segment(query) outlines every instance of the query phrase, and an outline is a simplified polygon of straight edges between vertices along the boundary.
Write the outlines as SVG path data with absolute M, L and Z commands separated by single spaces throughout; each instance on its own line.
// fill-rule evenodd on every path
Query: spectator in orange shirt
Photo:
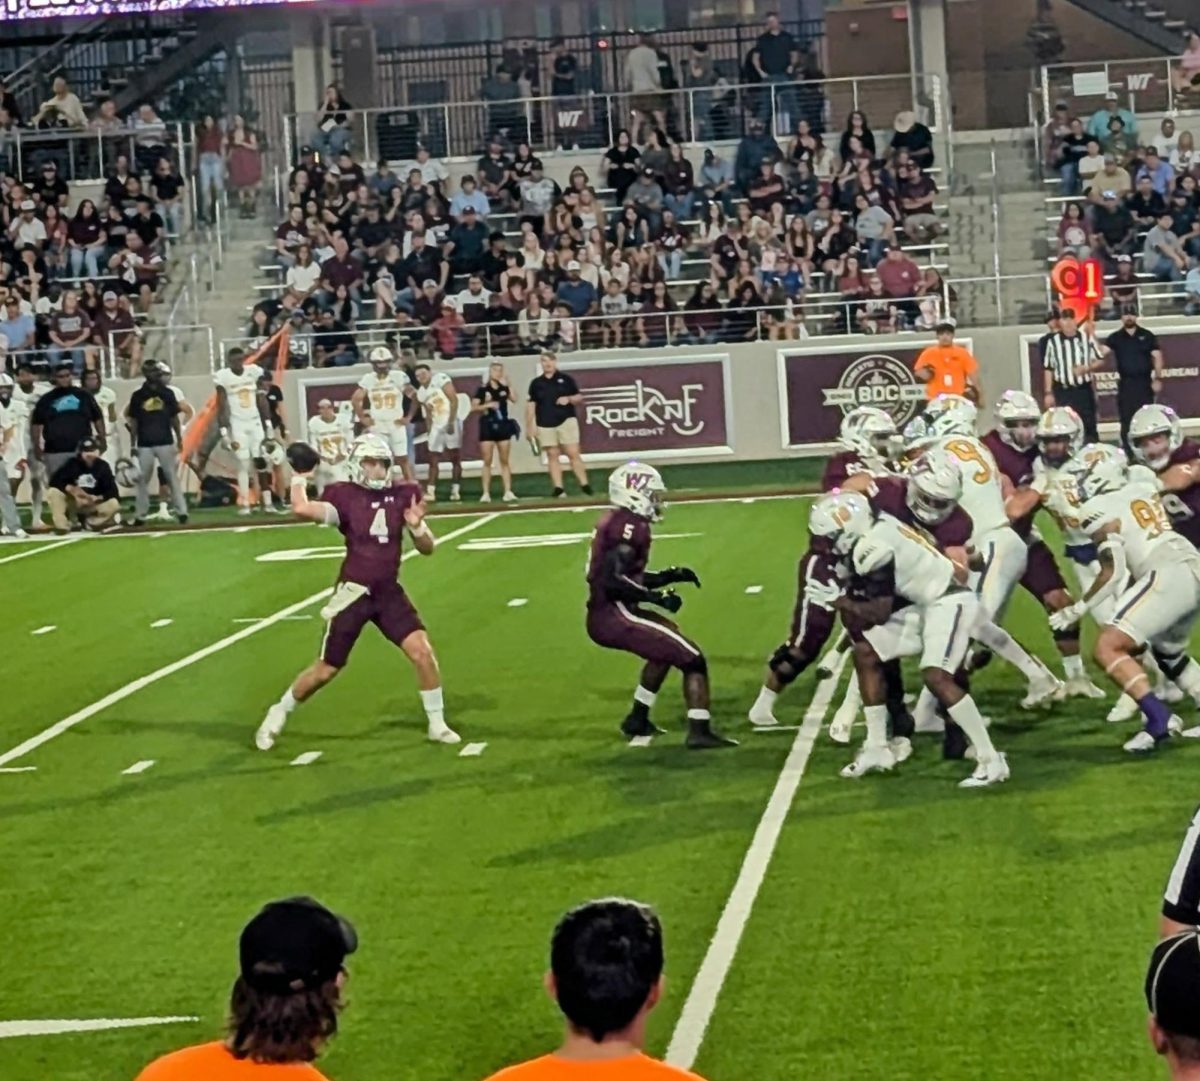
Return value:
M 306 896 L 269 903 L 245 926 L 240 938 L 240 975 L 232 988 L 229 1029 L 226 1039 L 185 1048 L 158 1059 L 144 1069 L 136 1081 L 326 1081 L 325 1076 L 311 1065 L 337 1031 L 342 989 L 346 976 L 344 960 L 357 949 L 357 935 L 349 922 Z
M 556 927 L 551 940 L 550 970 L 545 977 L 545 988 L 566 1018 L 565 1040 L 555 1052 L 499 1071 L 488 1081 L 703 1081 L 696 1075 L 643 1054 L 647 1017 L 661 999 L 663 954 L 662 930 L 658 917 L 649 906 L 629 900 L 612 898 L 588 902 L 568 912 Z
M 925 348 L 919 355 L 914 363 L 914 372 L 918 380 L 926 384 L 926 397 L 931 400 L 941 394 L 962 395 L 980 406 L 981 398 L 978 383 L 978 363 L 969 350 L 954 343 L 956 320 L 947 316 L 939 322 L 935 329 L 938 343 Z

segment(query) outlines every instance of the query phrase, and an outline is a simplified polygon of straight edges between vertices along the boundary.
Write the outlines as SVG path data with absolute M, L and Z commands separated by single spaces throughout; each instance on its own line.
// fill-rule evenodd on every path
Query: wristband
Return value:
M 431 531 L 426 521 L 422 521 L 419 527 L 415 529 L 409 526 L 409 532 L 412 537 L 432 536 Z

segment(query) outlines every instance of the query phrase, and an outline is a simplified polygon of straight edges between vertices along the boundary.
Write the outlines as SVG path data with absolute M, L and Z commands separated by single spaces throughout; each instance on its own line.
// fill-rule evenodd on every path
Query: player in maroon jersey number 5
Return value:
M 270 708 L 254 739 L 260 751 L 272 748 L 294 707 L 331 681 L 343 669 L 363 628 L 370 621 L 407 656 L 414 668 L 428 724 L 427 735 L 432 742 L 458 744 L 461 737 L 445 724 L 442 685 L 437 661 L 421 619 L 398 580 L 405 531 L 423 557 L 433 553 L 436 541 L 428 525 L 419 486 L 411 482 L 392 483 L 393 455 L 388 440 L 370 433 L 356 440 L 347 456 L 351 482 L 327 485 L 319 502 L 308 500 L 306 467 L 315 464 L 316 454 L 306 447 L 289 447 L 288 456 L 296 470 L 291 487 L 293 513 L 304 519 L 337 527 L 345 538 L 346 552 L 333 592 L 320 612 L 326 623 L 319 657 L 298 675 L 279 701 Z
M 689 568 L 670 568 L 657 572 L 646 571 L 651 543 L 651 522 L 661 519 L 665 485 L 657 469 L 633 461 L 617 468 L 609 477 L 609 498 L 613 507 L 602 516 L 593 535 L 587 569 L 588 595 L 586 630 L 592 641 L 603 647 L 631 653 L 645 661 L 631 711 L 620 727 L 626 738 L 649 737 L 662 731 L 649 719 L 649 711 L 671 668 L 678 668 L 683 676 L 688 725 L 687 746 L 698 750 L 736 745 L 712 730 L 709 709 L 710 701 L 706 659 L 698 646 L 682 634 L 673 621 L 644 607 L 649 604 L 675 614 L 682 605 L 682 596 L 664 586 L 680 583 L 701 584 L 697 575 Z

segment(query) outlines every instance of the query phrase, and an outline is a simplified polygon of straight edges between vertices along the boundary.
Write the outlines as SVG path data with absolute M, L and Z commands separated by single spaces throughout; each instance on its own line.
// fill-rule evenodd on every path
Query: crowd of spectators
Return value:
M 1143 131 L 1135 114 L 1120 105 L 1119 95 L 1110 91 L 1103 106 L 1087 117 L 1073 116 L 1067 103 L 1059 102 L 1043 133 L 1044 160 L 1059 174 L 1062 196 L 1061 216 L 1056 229 L 1056 255 L 1098 259 L 1104 264 L 1107 288 L 1101 312 L 1114 318 L 1126 305 L 1138 303 L 1140 282 L 1169 283 L 1171 292 L 1185 294 L 1187 314 L 1200 314 L 1200 160 L 1192 131 L 1178 131 L 1173 117 L 1163 117 L 1156 131 Z
M 285 216 L 276 229 L 269 257 L 279 284 L 254 309 L 246 335 L 257 343 L 288 322 L 294 365 L 341 365 L 359 360 L 356 332 L 366 323 L 387 329 L 401 346 L 444 358 L 616 346 L 796 338 L 808 332 L 930 330 L 944 312 L 949 293 L 929 257 L 941 232 L 932 136 L 910 111 L 898 114 L 886 135 L 875 133 L 863 113 L 851 113 L 842 132 L 830 136 L 802 116 L 783 146 L 755 116 L 730 156 L 714 145 L 696 153 L 650 123 L 639 145 L 633 130 L 621 130 L 592 173 L 577 165 L 560 186 L 527 142 L 508 143 L 500 132 L 490 137 L 473 170 L 455 174 L 421 147 L 410 162 L 360 162 L 332 112 L 321 141 L 303 147 L 287 181 Z M 328 109 L 345 105 L 337 87 L 329 87 Z

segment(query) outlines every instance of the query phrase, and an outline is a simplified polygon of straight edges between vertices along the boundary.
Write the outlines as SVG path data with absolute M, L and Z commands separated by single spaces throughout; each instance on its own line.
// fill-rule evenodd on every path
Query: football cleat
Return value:
M 1167 741 L 1170 737 L 1181 735 L 1187 736 L 1188 733 L 1184 731 L 1181 719 L 1177 715 L 1173 715 L 1169 718 L 1167 735 L 1156 739 L 1152 734 L 1143 729 L 1137 733 L 1123 744 L 1123 748 L 1127 753 L 1142 754 L 1153 752 L 1159 744 Z
M 1010 772 L 1005 754 L 998 752 L 987 760 L 978 762 L 972 774 L 959 783 L 960 788 L 968 789 L 985 787 L 1006 782 L 1010 777 Z
M 246 517 L 251 515 L 251 508 L 247 506 L 243 506 L 238 509 L 237 513 L 239 517 Z
M 748 714 L 748 719 L 752 725 L 758 728 L 767 728 L 778 727 L 780 723 L 770 710 L 761 710 L 753 707 Z
M 1020 703 L 1022 709 L 1032 709 L 1047 705 L 1062 698 L 1066 693 L 1066 685 L 1060 680 L 1047 668 L 1043 668 L 1043 674 L 1040 678 L 1030 681 L 1026 695 Z
M 894 757 L 897 764 L 905 762 L 912 756 L 913 750 L 912 744 L 909 738 L 901 736 L 893 738 L 889 741 L 888 746 Z
M 461 737 L 452 729 L 443 722 L 437 724 L 433 723 L 428 724 L 427 737 L 429 741 L 445 744 L 457 744 L 461 742 Z
M 738 745 L 736 740 L 723 736 L 712 730 L 710 722 L 704 721 L 702 722 L 689 722 L 689 730 L 685 742 L 686 747 L 690 749 L 712 749 L 734 747 Z
M 641 737 L 650 737 L 665 734 L 665 730 L 654 724 L 647 716 L 643 721 L 630 712 L 622 722 L 620 728 L 623 735 L 630 739 Z
M 1164 681 L 1156 690 L 1157 696 L 1166 704 L 1176 704 L 1180 702 L 1184 699 L 1184 693 L 1175 683 Z
M 269 708 L 265 718 L 257 730 L 255 736 L 255 745 L 261 751 L 271 750 L 286 724 L 288 716 L 287 710 L 277 703 Z
M 1126 722 L 1138 717 L 1140 711 L 1136 701 L 1128 695 L 1121 694 L 1105 718 L 1108 723 L 1119 723 Z
M 859 751 L 854 760 L 840 770 L 840 775 L 845 778 L 857 779 L 871 772 L 886 772 L 894 768 L 897 763 L 896 755 L 889 745 L 871 746 L 864 745 Z
M 831 721 L 828 727 L 828 733 L 831 740 L 842 745 L 849 744 L 851 740 L 852 730 L 854 720 L 853 716 L 844 716 L 838 712 Z
M 1063 687 L 1062 698 L 1083 697 L 1093 699 L 1101 699 L 1106 697 L 1105 692 L 1093 683 L 1088 677 L 1085 675 L 1067 680 Z

